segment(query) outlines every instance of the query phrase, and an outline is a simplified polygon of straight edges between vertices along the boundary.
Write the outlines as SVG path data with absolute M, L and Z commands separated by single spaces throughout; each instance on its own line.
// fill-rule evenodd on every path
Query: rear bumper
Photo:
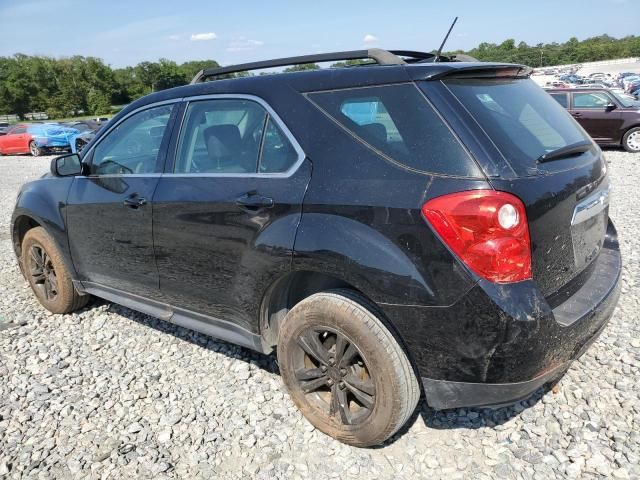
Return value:
M 463 407 L 478 407 L 496 408 L 518 402 L 527 398 L 542 386 L 560 378 L 569 366 L 561 365 L 554 369 L 529 381 L 501 384 L 479 383 L 453 382 L 422 378 L 425 393 L 429 406 L 434 409 L 439 410 Z
M 558 379 L 581 354 L 596 340 L 613 314 L 619 297 L 622 263 L 615 229 L 610 221 L 605 244 L 588 279 L 567 299 L 553 309 L 531 281 L 504 286 L 480 282 L 460 303 L 441 309 L 411 307 L 384 309 L 392 322 L 397 325 L 417 366 L 429 405 L 436 409 L 464 407 L 494 407 L 513 403 L 526 398 L 542 386 Z

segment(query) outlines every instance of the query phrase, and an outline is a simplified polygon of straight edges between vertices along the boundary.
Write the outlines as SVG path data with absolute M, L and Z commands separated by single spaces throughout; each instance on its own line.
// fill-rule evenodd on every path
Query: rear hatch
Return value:
M 446 77 L 438 87 L 466 120 L 462 122 L 483 145 L 485 154 L 493 164 L 485 170 L 495 189 L 512 193 L 522 200 L 526 208 L 531 239 L 533 277 L 543 294 L 547 296 L 563 291 L 584 276 L 603 246 L 608 220 L 609 184 L 601 151 L 584 131 L 558 103 L 528 78 L 485 77 L 475 78 L 466 71 L 465 78 Z

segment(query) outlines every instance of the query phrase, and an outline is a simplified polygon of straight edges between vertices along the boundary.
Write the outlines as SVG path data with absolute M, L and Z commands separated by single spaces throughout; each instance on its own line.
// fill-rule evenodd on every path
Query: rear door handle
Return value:
M 269 208 L 273 206 L 274 202 L 272 198 L 250 192 L 236 199 L 236 204 L 250 210 L 257 210 L 263 208 Z
M 136 209 L 147 204 L 147 200 L 143 197 L 140 197 L 135 194 L 133 194 L 125 199 L 123 203 L 124 205 L 125 206 L 134 209 Z

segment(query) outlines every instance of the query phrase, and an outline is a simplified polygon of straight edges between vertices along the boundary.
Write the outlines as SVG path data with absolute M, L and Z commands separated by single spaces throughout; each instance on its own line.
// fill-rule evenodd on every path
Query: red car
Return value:
M 29 153 L 34 156 L 38 156 L 54 150 L 65 150 L 69 148 L 69 137 L 80 132 L 76 129 L 66 127 L 55 124 L 18 124 L 10 128 L 6 135 L 0 136 L 0 154 L 18 154 Z
M 30 145 L 33 141 L 33 137 L 32 134 L 27 132 L 28 125 L 22 124 L 16 124 L 7 131 L 6 135 L 0 136 L 0 154 L 28 153 L 32 153 L 30 149 Z

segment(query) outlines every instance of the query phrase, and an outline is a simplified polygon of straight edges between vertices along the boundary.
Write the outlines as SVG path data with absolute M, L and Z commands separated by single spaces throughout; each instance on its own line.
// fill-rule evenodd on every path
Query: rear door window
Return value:
M 551 163 L 539 164 L 537 161 L 540 156 L 553 150 L 589 139 L 585 132 L 579 127 L 563 107 L 530 79 L 450 79 L 443 82 L 485 132 L 519 176 L 528 176 L 538 174 L 541 170 L 553 168 L 567 168 L 567 162 L 576 162 L 575 158 L 558 161 L 551 168 Z
M 482 176 L 480 169 L 432 106 L 413 84 L 401 84 L 384 86 L 311 93 L 307 97 L 324 112 L 375 152 L 393 161 L 422 172 L 469 177 L 477 177 Z
M 182 174 L 244 174 L 267 173 L 285 173 L 293 167 L 300 155 L 273 118 L 260 103 L 248 99 L 238 98 L 236 99 L 218 99 L 193 101 L 188 104 L 180 137 L 174 172 Z

